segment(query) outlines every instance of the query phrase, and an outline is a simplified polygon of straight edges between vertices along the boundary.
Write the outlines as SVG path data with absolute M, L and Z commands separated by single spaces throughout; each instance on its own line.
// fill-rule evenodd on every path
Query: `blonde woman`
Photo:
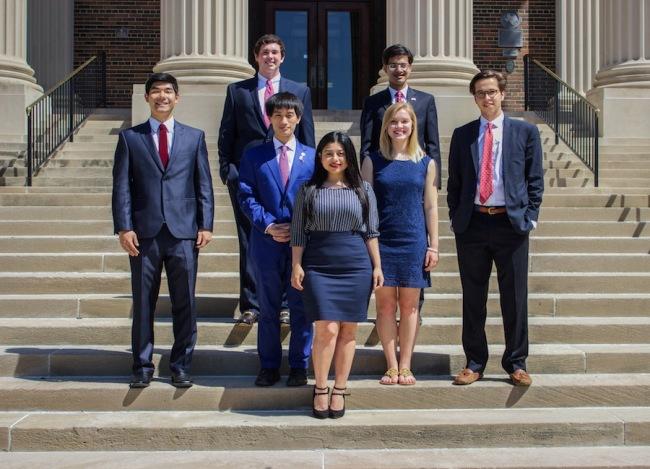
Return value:
M 410 104 L 402 102 L 393 104 L 385 111 L 380 136 L 380 152 L 371 153 L 363 162 L 362 175 L 373 187 L 377 200 L 379 219 L 379 245 L 382 269 L 384 276 L 384 286 L 375 291 L 377 314 L 377 328 L 387 363 L 387 370 L 380 380 L 381 384 L 414 385 L 416 380 L 411 370 L 411 362 L 418 326 L 418 308 L 420 289 L 431 286 L 430 271 L 438 264 L 438 216 L 435 162 L 423 152 L 418 143 L 416 116 Z M 400 311 L 399 326 L 397 322 L 397 307 Z M 397 347 L 399 343 L 399 361 Z

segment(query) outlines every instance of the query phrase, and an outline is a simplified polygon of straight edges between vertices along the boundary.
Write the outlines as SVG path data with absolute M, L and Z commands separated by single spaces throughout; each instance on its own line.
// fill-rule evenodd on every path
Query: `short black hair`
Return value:
M 390 58 L 397 56 L 407 56 L 409 64 L 413 64 L 413 55 L 411 51 L 405 46 L 401 44 L 395 44 L 388 47 L 383 51 L 382 55 L 382 59 L 383 65 L 387 65 Z
M 274 34 L 265 34 L 258 39 L 255 44 L 253 51 L 255 56 L 257 56 L 264 45 L 268 44 L 272 44 L 274 43 L 279 45 L 281 52 L 281 57 L 285 58 L 285 46 L 281 38 Z
M 287 92 L 279 92 L 268 99 L 265 104 L 266 115 L 270 118 L 276 109 L 292 109 L 298 117 L 302 116 L 304 110 L 304 106 L 301 100 L 294 94 Z
M 170 83 L 173 88 L 175 93 L 178 94 L 178 84 L 176 78 L 172 75 L 168 73 L 154 73 L 150 75 L 145 84 L 145 93 L 148 95 L 152 87 L 155 82 L 159 82 Z
M 504 74 L 498 71 L 490 69 L 485 69 L 487 70 L 482 70 L 474 76 L 470 82 L 469 87 L 470 92 L 473 96 L 475 92 L 475 86 L 478 81 L 485 79 L 495 78 L 497 80 L 499 89 L 501 92 L 505 91 L 507 84 L 507 79 Z

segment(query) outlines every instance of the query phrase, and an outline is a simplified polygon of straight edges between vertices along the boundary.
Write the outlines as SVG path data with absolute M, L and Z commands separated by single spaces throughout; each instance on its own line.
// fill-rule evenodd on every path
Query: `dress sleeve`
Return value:
M 291 246 L 300 246 L 304 247 L 306 245 L 305 224 L 303 209 L 305 201 L 306 186 L 302 185 L 297 194 L 294 204 L 291 226 Z
M 369 216 L 368 225 L 366 233 L 364 237 L 367 240 L 373 238 L 379 237 L 380 234 L 378 228 L 378 214 L 376 198 L 372 187 L 369 183 L 364 181 L 364 187 L 366 191 L 368 196 L 369 210 Z

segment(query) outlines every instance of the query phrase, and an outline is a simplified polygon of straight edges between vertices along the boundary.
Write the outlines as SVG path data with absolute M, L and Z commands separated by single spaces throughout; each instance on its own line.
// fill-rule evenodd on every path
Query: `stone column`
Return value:
M 473 0 L 387 0 L 386 5 L 387 29 L 387 45 L 400 43 L 410 48 L 414 55 L 413 69 L 409 81 L 410 86 L 431 93 L 435 96 L 438 109 L 454 109 L 454 113 L 438 113 L 440 135 L 450 135 L 455 127 L 476 117 L 478 112 L 468 89 L 470 80 L 479 71 L 472 61 L 473 51 Z M 387 78 L 382 70 L 377 84 L 373 89 L 374 93 L 387 86 Z
M 33 69 L 29 66 L 26 60 L 27 48 L 27 13 L 25 0 L 0 0 L 0 102 L 2 106 L 3 119 L 0 120 L 0 141 L 5 142 L 12 142 L 21 143 L 25 141 L 26 131 L 26 107 L 43 94 L 42 89 L 36 82 Z
M 179 81 L 181 99 L 174 114 L 182 121 L 205 130 L 208 135 L 217 135 L 225 97 L 226 86 L 230 83 L 251 77 L 254 70 L 247 61 L 248 51 L 248 0 L 161 0 L 161 60 L 154 68 L 154 72 L 165 72 L 173 74 Z M 134 88 L 133 122 L 143 121 L 148 115 L 148 108 L 140 104 L 144 90 L 141 84 Z M 137 103 L 142 111 L 136 112 Z
M 600 25 L 601 39 L 600 68 L 594 79 L 594 87 L 586 96 L 602 110 L 601 120 L 603 136 L 607 137 L 646 138 L 650 133 L 650 121 L 647 117 L 647 111 L 650 107 L 650 0 L 601 0 Z
M 592 88 L 593 79 L 600 66 L 600 0 L 556 0 L 556 30 L 557 70 L 560 77 L 583 95 Z

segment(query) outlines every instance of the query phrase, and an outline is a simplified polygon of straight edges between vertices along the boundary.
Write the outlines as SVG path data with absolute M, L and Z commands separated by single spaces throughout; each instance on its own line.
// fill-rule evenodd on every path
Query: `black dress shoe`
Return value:
M 280 373 L 278 369 L 272 368 L 262 368 L 259 373 L 255 381 L 255 385 L 265 387 L 272 386 L 280 380 Z
M 240 324 L 253 325 L 258 319 L 258 313 L 255 311 L 251 310 L 247 310 L 247 311 L 242 312 L 240 316 L 236 321 L 236 323 Z
M 290 312 L 288 309 L 284 309 L 280 311 L 279 316 L 279 320 L 280 324 L 290 325 Z
M 307 370 L 303 368 L 291 368 L 287 381 L 287 386 L 302 386 L 307 384 Z
M 179 388 L 188 388 L 192 386 L 193 382 L 190 374 L 185 371 L 179 371 L 177 372 L 172 372 L 171 379 L 171 383 L 174 387 Z
M 152 373 L 146 372 L 137 372 L 132 375 L 129 385 L 130 388 L 135 389 L 145 388 L 149 386 L 152 378 Z

